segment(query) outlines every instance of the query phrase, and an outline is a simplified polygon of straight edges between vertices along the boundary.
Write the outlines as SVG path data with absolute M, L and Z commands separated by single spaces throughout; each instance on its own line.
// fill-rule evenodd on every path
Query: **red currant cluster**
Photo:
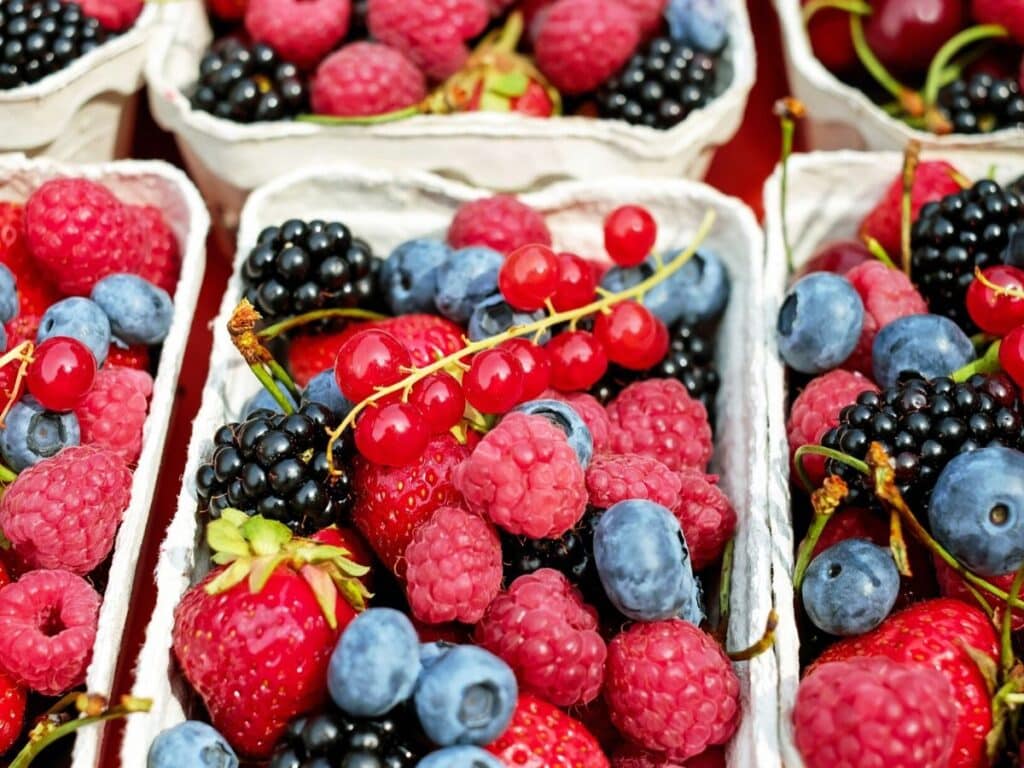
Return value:
M 76 339 L 68 337 L 52 337 L 33 349 L 32 342 L 25 342 L 11 351 L 9 358 L 22 360 L 24 373 L 20 375 L 28 391 L 47 411 L 71 411 L 92 387 L 97 371 L 96 359 L 86 345 Z M 17 382 L 9 399 L 11 404 L 20 398 L 22 382 Z
M 986 366 L 998 364 L 1020 387 L 1024 387 L 1024 270 L 1010 265 L 997 265 L 977 272 L 967 291 L 966 304 L 970 317 L 982 331 L 1002 340 L 996 342 L 977 365 Z

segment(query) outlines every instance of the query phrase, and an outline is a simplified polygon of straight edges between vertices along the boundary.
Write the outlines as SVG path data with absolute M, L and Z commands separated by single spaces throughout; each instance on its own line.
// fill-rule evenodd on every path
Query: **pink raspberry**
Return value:
M 737 517 L 730 500 L 717 484 L 717 477 L 692 468 L 682 468 L 678 473 L 681 484 L 677 505 L 672 509 L 680 523 L 690 554 L 694 570 L 701 570 L 715 563 L 721 555 L 725 545 L 735 532 Z
M 617 750 L 611 762 L 611 768 L 725 768 L 726 764 L 724 750 L 717 747 L 711 748 L 700 754 L 685 761 L 679 761 L 660 753 L 651 752 L 632 745 L 627 745 Z
M 636 16 L 621 0 L 559 0 L 548 9 L 540 22 L 535 40 L 535 55 L 538 66 L 557 89 L 568 94 L 576 94 L 594 90 L 622 68 L 636 49 L 641 37 Z
M 154 206 L 127 205 L 128 211 L 142 228 L 148 246 L 145 259 L 136 269 L 136 274 L 164 289 L 173 297 L 178 281 L 181 264 L 179 246 L 176 237 L 164 218 L 160 209 Z
M 368 24 L 372 37 L 405 53 L 427 76 L 436 81 L 444 80 L 461 68 L 470 55 L 466 42 L 484 31 L 489 19 L 489 8 L 486 0 L 368 0 Z
M 454 483 L 471 509 L 513 534 L 536 538 L 557 538 L 572 528 L 581 518 L 586 508 L 587 498 L 584 474 L 578 460 L 563 431 L 542 416 L 514 412 L 505 416 L 499 424 L 481 440 L 473 452 L 454 472 Z
M 551 234 L 541 214 L 511 195 L 500 195 L 466 203 L 459 207 L 451 223 L 448 233 L 448 243 L 456 249 L 477 245 L 489 247 L 505 255 L 524 245 L 537 244 L 551 245 Z
M 346 46 L 326 58 L 320 65 L 313 80 L 311 97 L 314 113 L 339 116 L 368 116 L 397 111 L 416 104 L 426 96 L 427 88 L 424 76 L 416 66 L 399 51 L 384 45 L 367 42 L 358 42 Z
M 668 509 L 673 509 L 678 505 L 681 481 L 678 475 L 655 458 L 632 454 L 616 455 L 595 455 L 586 471 L 586 481 L 591 505 L 604 510 L 618 502 L 631 499 L 644 499 L 660 504 Z
M 456 621 L 473 624 L 479 621 L 485 610 L 501 589 L 503 573 L 501 545 L 496 532 L 491 525 L 481 518 L 456 507 L 443 506 L 435 511 L 429 521 L 418 528 L 405 552 L 406 566 L 406 591 L 413 615 L 421 621 L 432 624 Z
M 612 429 L 611 448 L 615 453 L 646 455 L 657 459 L 671 469 L 679 469 L 685 466 L 704 468 L 710 459 L 713 451 L 711 430 L 706 410 L 701 402 L 691 397 L 682 383 L 675 379 L 651 379 L 628 385 L 607 408 Z
M 635 18 L 641 37 L 646 38 L 650 37 L 658 31 L 663 22 L 663 14 L 668 0 L 618 0 L 619 3 L 628 8 Z
M 512 6 L 514 5 L 517 0 L 487 0 L 488 10 L 492 17 L 496 17 L 500 16 Z
M 118 526 L 128 505 L 132 475 L 122 459 L 113 451 L 87 446 L 73 446 L 23 471 L 9 487 L 0 501 L 0 528 L 11 542 L 16 553 L 32 567 L 62 569 L 83 575 L 97 567 L 111 551 Z
M 144 232 L 129 209 L 102 185 L 83 179 L 55 179 L 42 184 L 30 197 L 25 207 L 25 231 L 31 252 L 37 263 L 65 294 L 88 295 L 94 284 L 107 275 L 123 272 L 136 273 L 146 261 L 147 252 Z
M 793 714 L 795 741 L 807 768 L 848 768 L 871 765 L 911 765 L 923 768 L 939 768 L 948 764 L 953 748 L 957 710 L 950 684 L 941 672 L 925 664 L 904 663 L 878 657 L 831 662 L 818 666 L 801 682 Z
M 906 316 L 929 313 L 927 305 L 915 286 L 902 271 L 888 267 L 880 261 L 872 260 L 864 262 L 848 271 L 846 276 L 862 300 L 865 310 L 862 331 L 857 347 L 844 364 L 845 368 L 856 370 L 869 376 L 873 374 L 872 345 L 879 330 L 895 320 Z
M 610 445 L 610 424 L 606 410 L 595 397 L 586 393 L 564 393 L 549 389 L 541 393 L 541 398 L 552 399 L 567 403 L 575 409 L 589 429 L 592 435 L 594 452 L 599 453 L 607 451 Z
M 684 760 L 704 752 L 709 746 L 725 744 L 737 728 L 739 717 L 739 682 L 725 653 L 715 640 L 690 623 L 677 619 L 634 624 L 610 642 L 606 680 L 605 695 L 613 722 L 622 733 L 642 747 Z
M 135 464 L 141 452 L 143 429 L 153 388 L 153 379 L 147 372 L 131 368 L 106 366 L 97 372 L 92 389 L 84 396 L 75 409 L 81 432 L 81 444 L 110 450 L 120 456 L 126 464 Z
M 78 3 L 84 13 L 97 19 L 103 27 L 111 31 L 120 32 L 126 29 L 133 24 L 141 12 L 143 5 L 142 0 L 82 0 Z
M 267 44 L 282 58 L 304 69 L 312 68 L 346 36 L 348 30 L 351 12 L 351 0 L 249 0 L 245 15 L 245 27 L 253 40 Z
M 980 24 L 997 24 L 1006 28 L 1015 42 L 1019 44 L 1024 44 L 1024 8 L 1018 0 L 971 0 L 971 15 Z
M 499 595 L 491 604 L 476 629 L 475 641 L 502 658 L 511 666 L 522 688 L 562 707 L 588 703 L 598 695 L 602 686 L 607 649 L 599 633 L 596 612 L 584 604 L 579 594 L 563 574 L 553 569 L 543 568 L 515 580 L 506 593 Z
M 56 696 L 82 683 L 91 657 L 96 634 L 100 597 L 90 584 L 79 576 L 64 570 L 36 570 L 25 574 L 19 580 L 0 589 L 0 667 L 19 682 L 44 695 Z

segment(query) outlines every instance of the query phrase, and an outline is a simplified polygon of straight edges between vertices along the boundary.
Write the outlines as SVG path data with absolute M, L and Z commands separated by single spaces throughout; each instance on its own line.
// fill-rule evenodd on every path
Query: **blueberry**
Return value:
M 327 369 L 319 374 L 309 381 L 302 395 L 303 404 L 310 402 L 318 403 L 331 411 L 336 418 L 340 419 L 347 415 L 353 406 L 342 394 L 338 386 L 333 369 Z
M 6 419 L 4 428 L 0 430 L 0 452 L 8 466 L 17 473 L 47 458 L 54 456 L 65 447 L 78 445 L 80 441 L 80 429 L 78 420 L 73 412 L 61 413 L 45 410 L 31 395 L 26 395 L 13 406 Z
M 455 322 L 462 324 L 468 321 L 475 306 L 498 290 L 498 273 L 503 262 L 502 254 L 487 247 L 469 247 L 458 250 L 438 269 L 435 302 L 436 308 L 442 315 Z
M 708 52 L 716 52 L 724 48 L 728 40 L 729 10 L 726 0 L 669 0 L 665 12 L 672 39 L 683 42 Z
M 801 279 L 791 287 L 780 309 L 777 324 L 777 339 L 781 356 L 790 367 L 802 373 L 815 374 L 837 367 L 846 360 L 856 347 L 863 326 L 864 310 L 860 297 L 846 278 L 830 273 L 813 273 Z
M 147 760 L 147 768 L 182 768 L 187 765 L 191 768 L 238 768 L 239 760 L 226 740 L 212 727 L 206 723 L 194 721 L 187 721 L 162 732 L 155 738 L 150 747 Z
M 479 303 L 474 309 L 468 324 L 468 335 L 471 341 L 478 341 L 504 332 L 515 325 L 524 325 L 542 319 L 546 314 L 543 309 L 532 313 L 518 312 L 505 302 L 504 297 L 499 293 L 491 296 Z M 550 334 L 546 330 L 538 342 L 543 344 L 550 340 Z
M 382 264 L 379 277 L 381 287 L 391 311 L 396 315 L 433 311 L 439 267 L 452 257 L 452 249 L 442 241 L 431 239 L 419 239 L 407 242 L 397 247 Z
M 682 615 L 689 620 L 696 618 L 684 615 L 684 609 L 700 603 L 694 599 L 697 588 L 687 546 L 678 521 L 670 511 L 661 505 L 645 500 L 627 500 L 615 504 L 597 519 L 594 536 L 594 556 L 600 580 L 612 604 L 625 616 L 642 621 L 656 621 Z
M 518 689 L 515 676 L 510 667 L 500 658 L 477 646 L 463 645 L 451 649 L 423 672 L 415 693 L 415 707 L 421 726 L 428 737 L 438 746 L 451 746 L 457 744 L 488 744 L 502 734 L 511 722 L 518 696 Z
M 40 343 L 50 338 L 59 336 L 75 338 L 87 346 L 96 358 L 97 365 L 101 365 L 106 359 L 111 341 L 111 328 L 107 315 L 94 301 L 80 297 L 70 297 L 62 300 L 50 306 L 43 315 L 36 341 Z
M 454 644 L 444 641 L 435 641 L 420 644 L 420 661 L 423 669 L 426 669 L 445 655 L 450 650 L 456 646 Z
M 267 410 L 276 413 L 283 413 L 283 410 L 278 403 L 268 391 L 261 387 L 244 405 L 242 411 L 243 419 L 247 419 L 255 412 L 261 410 Z M 295 402 L 293 397 L 289 391 L 282 386 L 281 389 L 283 394 L 293 407 L 298 407 Z
M 894 320 L 880 330 L 874 340 L 872 350 L 873 369 L 876 381 L 883 389 L 893 386 L 903 373 L 911 373 L 927 379 L 947 376 L 975 359 L 975 351 L 971 341 L 955 322 L 946 317 L 937 315 L 912 315 Z
M 590 430 L 577 411 L 569 404 L 551 399 L 539 399 L 524 403 L 518 406 L 513 410 L 542 416 L 564 431 L 583 469 L 588 467 L 593 455 L 593 438 Z
M 634 267 L 624 267 L 614 266 L 607 270 L 602 277 L 600 283 L 601 287 L 610 292 L 617 293 L 633 287 L 654 274 L 654 263 L 649 259 Z
M 16 280 L 13 274 L 6 265 L 0 264 L 0 323 L 7 323 L 18 314 L 20 304 L 16 288 Z
M 8 348 L 8 338 L 7 334 L 6 329 L 3 325 L 0 325 L 0 353 L 6 352 Z
M 823 631 L 833 635 L 846 636 L 864 634 L 879 625 L 891 611 L 899 593 L 900 577 L 889 550 L 862 539 L 846 539 L 830 547 L 815 557 L 807 569 L 801 589 L 801 593 L 805 609 L 812 622 Z
M 108 276 L 96 283 L 91 292 L 91 298 L 107 315 L 113 335 L 129 344 L 160 344 L 166 337 L 172 324 L 174 308 L 171 298 L 166 291 L 136 275 L 123 273 Z
M 332 699 L 344 711 L 357 717 L 376 717 L 384 714 L 412 696 L 421 670 L 419 638 L 411 622 L 402 612 L 389 608 L 371 608 L 362 613 L 347 626 L 331 656 L 328 674 L 328 686 Z
M 456 746 L 439 750 L 428 755 L 417 763 L 417 768 L 502 768 L 505 764 L 500 760 L 490 753 L 476 746 Z
M 933 492 L 928 512 L 933 535 L 946 549 L 971 570 L 985 577 L 995 577 L 1016 571 L 1024 561 L 1024 453 L 1004 447 L 992 446 L 956 456 L 942 470 Z

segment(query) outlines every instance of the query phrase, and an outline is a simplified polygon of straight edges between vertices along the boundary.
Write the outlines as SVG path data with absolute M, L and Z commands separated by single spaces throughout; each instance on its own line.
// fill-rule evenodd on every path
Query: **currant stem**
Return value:
M 6 400 L 3 408 L 0 412 L 0 428 L 4 428 L 6 418 L 16 402 L 16 396 L 27 373 L 28 367 L 33 360 L 34 344 L 30 341 L 26 341 L 17 345 L 12 349 L 0 356 L 0 369 L 16 360 L 20 361 L 13 386 L 9 392 L 3 392 Z
M 262 365 L 257 363 L 250 366 L 251 370 L 264 388 L 274 399 L 277 404 L 282 408 L 283 413 L 288 414 L 293 414 L 295 410 L 291 403 L 281 390 L 271 374 Z
M 874 238 L 866 235 L 864 241 L 870 253 L 877 259 L 891 269 L 899 269 L 885 250 L 881 243 Z
M 730 615 L 732 570 L 734 558 L 735 538 L 730 538 L 723 549 L 720 571 L 720 580 L 718 597 L 719 609 L 718 623 L 716 635 L 723 644 L 728 635 L 728 624 Z
M 967 45 L 981 40 L 1007 37 L 1009 33 L 1006 28 L 999 25 L 979 25 L 964 30 L 948 40 L 938 51 L 930 64 L 923 91 L 924 102 L 928 107 L 932 107 L 937 103 L 944 73 L 954 56 Z
M 826 9 L 833 9 L 859 15 L 869 15 L 873 12 L 871 6 L 860 0 L 812 0 L 803 7 L 802 12 L 802 16 L 804 24 L 808 24 L 815 14 Z
M 913 188 L 920 159 L 921 144 L 913 139 L 908 144 L 904 153 L 904 157 L 902 173 L 902 183 L 900 232 L 901 236 L 901 253 L 903 261 L 903 271 L 907 277 L 911 278 L 911 232 L 913 205 Z
M 951 374 L 951 378 L 959 384 L 968 380 L 975 374 L 989 374 L 996 373 L 1002 370 L 999 358 L 1001 340 L 995 340 L 982 357 L 969 363 Z
M 388 319 L 389 316 L 360 308 L 334 308 L 317 310 L 290 318 L 268 326 L 257 332 L 258 337 L 269 340 L 302 326 L 319 320 L 340 318 L 376 321 Z
M 849 19 L 850 25 L 850 32 L 858 58 L 869 73 L 884 89 L 894 96 L 906 112 L 913 116 L 919 116 L 924 113 L 919 95 L 913 90 L 908 88 L 894 78 L 875 55 L 866 41 L 863 24 L 862 16 L 851 12 Z
M 774 609 L 769 612 L 766 623 L 766 627 L 762 637 L 749 647 L 739 651 L 727 652 L 727 655 L 731 661 L 736 662 L 748 661 L 760 655 L 768 650 L 773 646 L 775 639 L 775 632 L 778 622 L 778 616 Z
M 808 492 L 814 491 L 814 487 L 806 473 L 806 469 L 803 465 L 803 458 L 807 455 L 818 455 L 838 461 L 865 475 L 870 475 L 870 469 L 867 463 L 857 459 L 845 453 L 816 444 L 808 444 L 799 447 L 793 457 L 802 483 Z
M 788 195 L 788 180 L 789 160 L 793 152 L 795 128 L 795 121 L 805 116 L 806 110 L 803 104 L 797 99 L 791 97 L 778 100 L 773 108 L 780 121 L 782 134 L 781 157 L 780 201 L 780 219 L 782 239 L 787 261 L 788 270 L 793 271 L 794 267 L 793 256 L 786 214 Z
M 1007 606 L 1001 619 L 1001 664 L 1004 674 L 1008 675 L 1016 663 L 1012 642 L 1013 611 Z M 1015 600 L 1019 597 L 1024 581 L 1024 563 L 1017 570 L 1008 595 Z

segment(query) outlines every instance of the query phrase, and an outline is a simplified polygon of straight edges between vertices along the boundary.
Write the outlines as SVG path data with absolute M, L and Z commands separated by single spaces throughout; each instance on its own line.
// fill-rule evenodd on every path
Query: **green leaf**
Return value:
M 292 534 L 289 528 L 282 523 L 259 516 L 255 516 L 248 519 L 242 526 L 242 533 L 248 540 L 254 553 L 258 556 L 263 556 L 277 554 L 292 538 Z
M 522 96 L 526 91 L 531 80 L 523 73 L 518 71 L 511 71 L 502 74 L 492 75 L 487 78 L 488 91 L 495 94 L 511 98 Z
M 248 556 L 251 552 L 249 544 L 238 527 L 228 519 L 223 517 L 209 522 L 206 533 L 207 541 L 211 549 L 219 555 L 223 552 L 228 558 L 215 558 L 216 562 L 222 564 L 235 558 Z
M 207 584 L 205 590 L 208 594 L 213 595 L 225 592 L 244 581 L 249 573 L 251 561 L 247 560 L 237 560 Z
M 338 593 L 330 576 L 323 569 L 310 565 L 306 565 L 300 570 L 300 574 L 310 587 L 329 625 L 333 630 L 337 628 L 336 602 Z
M 224 520 L 239 528 L 243 526 L 248 520 L 250 517 L 243 512 L 235 508 L 227 508 L 222 511 L 220 519 Z
M 500 95 L 489 92 L 484 92 L 481 97 L 480 102 L 480 110 L 491 112 L 507 112 L 511 111 L 511 105 L 508 98 Z

